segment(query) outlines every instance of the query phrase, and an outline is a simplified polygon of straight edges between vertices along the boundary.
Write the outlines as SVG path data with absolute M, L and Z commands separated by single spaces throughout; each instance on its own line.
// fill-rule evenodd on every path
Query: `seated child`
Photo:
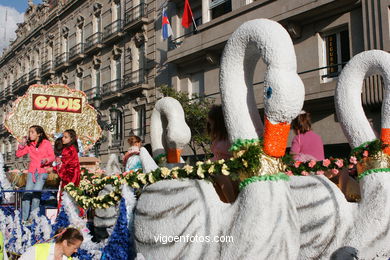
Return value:
M 126 153 L 123 158 L 123 163 L 125 167 L 125 171 L 126 171 L 142 169 L 142 165 L 140 155 L 139 157 L 141 145 L 142 142 L 140 137 L 133 135 L 128 138 L 128 142 L 130 146 L 129 150 Z

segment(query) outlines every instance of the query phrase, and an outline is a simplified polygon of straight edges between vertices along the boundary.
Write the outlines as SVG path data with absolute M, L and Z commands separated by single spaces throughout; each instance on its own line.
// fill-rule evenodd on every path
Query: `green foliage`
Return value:
M 195 95 L 191 99 L 188 94 L 189 93 L 178 91 L 165 85 L 160 87 L 160 91 L 164 96 L 168 96 L 177 99 L 182 106 L 184 111 L 185 115 L 186 122 L 190 128 L 192 136 L 189 145 L 195 156 L 197 161 L 199 160 L 197 151 L 200 147 L 205 155 L 211 154 L 210 153 L 209 147 L 210 143 L 210 139 L 207 134 L 206 131 L 208 112 L 210 108 L 214 102 L 214 100 L 210 98 L 203 98 Z

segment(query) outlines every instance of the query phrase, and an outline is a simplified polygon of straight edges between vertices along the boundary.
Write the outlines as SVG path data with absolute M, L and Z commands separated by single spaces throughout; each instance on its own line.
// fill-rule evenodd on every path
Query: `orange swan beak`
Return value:
M 287 144 L 290 128 L 290 124 L 285 122 L 283 123 L 273 124 L 265 117 L 264 140 L 264 152 L 268 155 L 274 157 L 280 157 L 284 156 Z

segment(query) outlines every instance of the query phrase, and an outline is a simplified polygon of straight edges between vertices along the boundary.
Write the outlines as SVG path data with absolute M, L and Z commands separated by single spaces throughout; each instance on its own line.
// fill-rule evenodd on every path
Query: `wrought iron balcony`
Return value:
M 86 39 L 85 45 L 84 47 L 85 51 L 90 51 L 91 49 L 100 48 L 101 48 L 102 40 L 102 34 L 101 32 L 97 32 L 93 34 Z
M 103 97 L 110 96 L 110 95 L 118 93 L 118 91 L 120 91 L 122 87 L 121 81 L 120 79 L 116 79 L 104 84 L 102 89 L 102 93 L 101 93 Z
M 41 70 L 42 76 L 43 76 L 50 73 L 54 73 L 53 68 L 53 63 L 50 59 L 50 61 L 48 61 L 43 64 L 42 63 Z
M 57 56 L 56 55 L 55 62 L 55 67 L 58 68 L 62 67 L 63 66 L 67 66 L 68 64 L 67 65 L 69 58 L 69 53 L 67 52 L 65 52 L 61 54 Z
M 122 21 L 123 20 L 119 19 L 104 27 L 103 38 L 104 41 L 107 41 L 115 39 L 117 37 L 123 35 L 121 34 L 122 28 Z
M 31 84 L 35 83 L 41 79 L 40 76 L 40 69 L 38 68 L 36 68 L 32 70 L 29 73 L 29 84 Z
M 6 155 L 6 161 L 9 162 L 12 160 L 12 153 L 11 152 L 7 152 Z
M 71 60 L 77 58 L 83 58 L 84 48 L 84 43 L 78 43 L 70 49 L 69 54 L 69 60 Z
M 100 97 L 101 93 L 100 95 L 100 87 L 94 87 L 92 88 L 91 88 L 83 92 L 86 94 L 86 95 L 88 99 L 89 104 L 90 103 L 96 98 Z
M 144 69 L 142 69 L 128 73 L 124 75 L 123 86 L 124 84 L 123 88 L 130 88 L 133 86 L 141 84 L 146 83 L 146 74 Z
M 131 8 L 125 12 L 125 25 L 126 29 L 134 27 L 140 23 L 138 22 L 147 22 L 147 4 L 143 3 L 141 3 L 141 4 L 132 8 Z

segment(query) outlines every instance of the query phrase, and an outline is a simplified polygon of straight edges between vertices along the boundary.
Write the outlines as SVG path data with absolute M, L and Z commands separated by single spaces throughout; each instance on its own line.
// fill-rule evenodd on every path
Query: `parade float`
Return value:
M 32 226 L 20 226 L 18 212 L 1 218 L 7 221 L 0 223 L 0 229 L 5 235 L 5 246 L 8 251 L 19 252 L 37 241 L 37 237 L 48 238 L 57 227 L 70 225 L 78 227 L 83 233 L 86 239 L 78 253 L 79 259 L 133 259 L 138 251 L 147 259 L 378 259 L 388 259 L 390 255 L 390 184 L 389 147 L 390 139 L 389 112 L 390 54 L 382 51 L 369 51 L 356 55 L 345 67 L 339 77 L 335 96 L 337 113 L 344 132 L 353 149 L 351 157 L 344 159 L 333 158 L 317 161 L 287 163 L 285 152 L 291 122 L 301 111 L 304 100 L 304 86 L 296 71 L 296 58 L 292 42 L 286 30 L 278 23 L 264 18 L 244 23 L 235 31 L 226 44 L 221 63 L 220 84 L 225 121 L 232 146 L 233 157 L 228 160 L 198 162 L 194 165 L 180 164 L 180 151 L 189 139 L 190 131 L 185 123 L 183 109 L 172 98 L 164 98 L 157 102 L 152 116 L 151 137 L 154 155 L 166 157 L 166 165 L 157 165 L 145 151 L 141 157 L 143 169 L 139 170 L 102 176 L 85 170 L 79 187 L 69 184 L 62 195 L 64 204 L 53 226 L 49 225 L 45 216 L 36 217 Z M 385 97 L 382 110 L 382 125 L 381 140 L 376 140 L 362 109 L 360 95 L 363 79 L 374 73 L 382 75 L 385 87 Z M 338 187 L 325 176 L 327 172 L 336 174 L 344 168 L 358 166 L 361 199 L 356 202 L 348 202 Z M 78 216 L 77 206 L 101 212 L 100 216 L 116 220 L 106 240 L 94 243 L 86 220 Z M 230 204 L 221 202 L 212 184 L 213 176 L 221 174 L 240 180 L 240 192 L 235 202 Z M 264 126 L 257 110 L 252 85 L 255 66 L 260 57 L 266 65 L 264 97 L 265 113 Z M 200 237 L 231 236 L 234 240 L 229 243 L 209 243 L 202 241 L 173 242 L 163 243 L 156 241 L 156 236 L 185 237 Z

